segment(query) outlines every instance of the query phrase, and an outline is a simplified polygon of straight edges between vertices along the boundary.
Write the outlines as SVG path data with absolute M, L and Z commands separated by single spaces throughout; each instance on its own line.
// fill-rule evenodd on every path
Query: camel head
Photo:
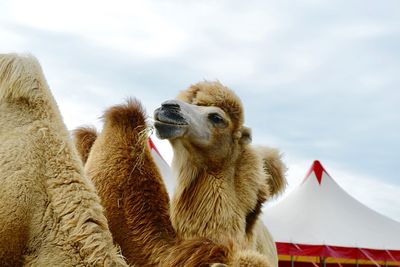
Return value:
M 198 155 L 197 160 L 206 159 L 208 164 L 212 161 L 219 165 L 225 159 L 234 157 L 236 153 L 237 148 L 251 142 L 251 138 L 250 129 L 243 126 L 243 109 L 240 99 L 229 89 L 218 82 L 201 82 L 180 93 L 175 100 L 169 100 L 164 102 L 154 113 L 156 131 L 159 138 L 169 140 L 174 148 L 175 152 L 185 150 L 192 156 L 192 159 Z

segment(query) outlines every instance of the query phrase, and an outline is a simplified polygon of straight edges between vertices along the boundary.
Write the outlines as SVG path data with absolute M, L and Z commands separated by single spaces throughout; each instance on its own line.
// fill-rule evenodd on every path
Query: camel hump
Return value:
M 40 85 L 46 84 L 43 72 L 37 59 L 30 55 L 6 54 L 0 54 L 0 101 L 7 99 L 15 100 L 13 99 L 23 98 L 31 100 L 44 93 L 40 88 L 44 88 Z
M 80 127 L 74 130 L 73 133 L 73 139 L 79 155 L 83 163 L 84 164 L 85 164 L 89 155 L 91 149 L 98 135 L 97 131 L 95 127 L 87 126 L 83 127 Z
M 117 105 L 110 108 L 104 113 L 103 118 L 106 124 L 110 124 L 116 126 L 121 126 L 126 128 L 137 127 L 146 127 L 146 120 L 147 116 L 145 110 L 142 105 L 140 101 L 134 98 L 128 98 L 125 104 Z
M 269 187 L 269 192 L 271 197 L 277 196 L 285 190 L 287 184 L 286 177 L 286 171 L 287 169 L 281 158 L 281 153 L 276 149 L 262 146 L 256 148 L 263 161 L 263 167 L 264 171 L 267 176 L 267 183 Z

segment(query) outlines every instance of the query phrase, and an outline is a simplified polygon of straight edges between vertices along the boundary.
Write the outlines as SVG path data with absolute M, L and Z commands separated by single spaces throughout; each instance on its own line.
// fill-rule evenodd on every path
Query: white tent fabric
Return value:
M 170 167 L 166 161 L 164 159 L 159 152 L 151 139 L 149 139 L 149 144 L 151 149 L 151 153 L 155 162 L 159 169 L 162 176 L 169 195 L 171 198 L 174 189 L 175 181 L 173 178 L 172 172 Z
M 263 219 L 273 236 L 276 242 L 311 245 L 321 245 L 400 251 L 400 223 L 395 221 L 376 212 L 359 202 L 347 193 L 332 179 L 319 162 L 315 161 L 303 183 L 284 199 L 275 205 L 264 210 Z

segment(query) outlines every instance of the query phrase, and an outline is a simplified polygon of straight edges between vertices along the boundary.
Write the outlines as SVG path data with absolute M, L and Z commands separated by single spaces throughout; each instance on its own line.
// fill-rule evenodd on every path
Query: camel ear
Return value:
M 267 177 L 267 183 L 269 187 L 270 195 L 272 197 L 277 196 L 285 190 L 287 184 L 286 177 L 286 171 L 287 169 L 281 158 L 281 154 L 277 149 L 266 147 L 256 147 L 257 150 L 263 161 L 263 168 L 265 173 Z
M 241 130 L 240 131 L 240 143 L 243 144 L 250 144 L 252 140 L 252 137 L 251 128 L 243 126 Z

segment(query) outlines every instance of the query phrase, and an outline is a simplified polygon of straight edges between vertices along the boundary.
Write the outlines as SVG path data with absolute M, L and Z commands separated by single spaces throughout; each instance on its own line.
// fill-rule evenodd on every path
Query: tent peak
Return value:
M 329 177 L 329 175 L 320 162 L 321 161 L 315 160 L 314 161 L 306 176 L 304 180 L 307 180 L 311 173 L 314 172 L 314 173 L 319 184 L 323 183 L 322 182 L 322 174 L 325 172 Z

